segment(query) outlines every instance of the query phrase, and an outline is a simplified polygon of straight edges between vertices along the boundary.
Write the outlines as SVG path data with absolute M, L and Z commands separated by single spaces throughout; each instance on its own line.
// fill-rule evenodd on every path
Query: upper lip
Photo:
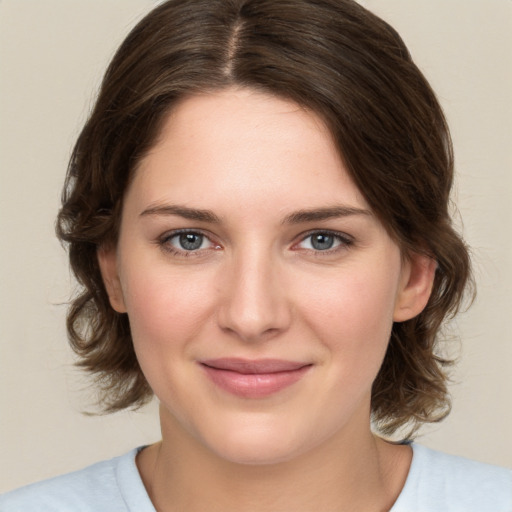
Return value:
M 199 361 L 201 364 L 215 369 L 231 371 L 237 372 L 243 374 L 263 374 L 276 373 L 288 371 L 294 371 L 306 366 L 310 366 L 310 363 L 299 362 L 276 359 L 268 359 L 252 360 L 237 358 L 220 358 Z

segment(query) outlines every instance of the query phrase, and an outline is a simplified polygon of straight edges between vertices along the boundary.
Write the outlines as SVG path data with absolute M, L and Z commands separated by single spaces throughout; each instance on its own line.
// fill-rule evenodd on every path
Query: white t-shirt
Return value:
M 404 488 L 390 512 L 512 512 L 512 470 L 485 464 L 431 450 L 421 445 L 413 444 L 413 459 Z M 79 471 L 27 486 L 0 496 L 0 512 L 156 512 L 146 492 L 135 463 L 136 449 L 122 456 L 96 464 Z

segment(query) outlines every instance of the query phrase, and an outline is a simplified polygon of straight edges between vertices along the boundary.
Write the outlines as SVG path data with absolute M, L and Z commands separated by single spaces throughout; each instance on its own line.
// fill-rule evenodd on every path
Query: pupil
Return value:
M 333 245 L 334 241 L 334 236 L 327 234 L 317 234 L 312 237 L 312 246 L 317 250 L 326 250 L 330 249 Z
M 202 244 L 202 235 L 195 234 L 191 233 L 187 233 L 185 234 L 181 234 L 179 238 L 180 244 L 183 249 L 191 251 L 191 250 L 195 250 L 200 248 Z

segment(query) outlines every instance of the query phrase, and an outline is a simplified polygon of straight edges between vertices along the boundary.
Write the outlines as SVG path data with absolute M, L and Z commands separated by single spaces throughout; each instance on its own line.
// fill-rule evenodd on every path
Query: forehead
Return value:
M 339 202 L 367 208 L 366 202 L 346 171 L 341 157 L 329 131 L 319 116 L 291 101 L 248 89 L 227 89 L 220 91 L 189 97 L 181 101 L 166 117 L 156 143 L 140 162 L 131 187 L 148 201 L 168 199 L 206 203 L 222 202 L 228 197 L 232 204 L 237 197 L 246 206 L 259 202 L 262 207 L 296 201 L 303 207 L 317 207 L 319 203 L 334 204 Z
M 301 152 L 310 152 L 315 149 L 321 152 L 337 153 L 336 148 L 329 131 L 319 116 L 302 106 L 290 100 L 247 88 L 232 87 L 222 90 L 186 97 L 177 103 L 171 111 L 164 119 L 160 133 L 152 152 L 172 147 L 176 150 L 187 149 L 194 144 L 201 145 L 203 151 L 211 150 L 215 155 L 227 147 L 233 154 L 238 149 L 246 151 L 251 143 L 255 153 L 262 159 L 265 150 L 270 152 L 279 141 L 283 150 L 288 148 L 297 150 L 297 142 L 300 142 Z M 260 148 L 255 146 L 260 142 Z

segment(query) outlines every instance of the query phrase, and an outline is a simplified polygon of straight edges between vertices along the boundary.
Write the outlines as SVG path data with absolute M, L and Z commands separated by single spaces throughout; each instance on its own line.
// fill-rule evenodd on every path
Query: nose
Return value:
M 269 254 L 256 249 L 234 257 L 232 264 L 226 267 L 222 280 L 222 298 L 218 311 L 218 318 L 219 326 L 225 331 L 232 333 L 242 340 L 248 342 L 262 341 L 272 338 L 287 330 L 290 324 L 292 315 L 291 306 L 286 293 L 286 286 L 278 265 Z

